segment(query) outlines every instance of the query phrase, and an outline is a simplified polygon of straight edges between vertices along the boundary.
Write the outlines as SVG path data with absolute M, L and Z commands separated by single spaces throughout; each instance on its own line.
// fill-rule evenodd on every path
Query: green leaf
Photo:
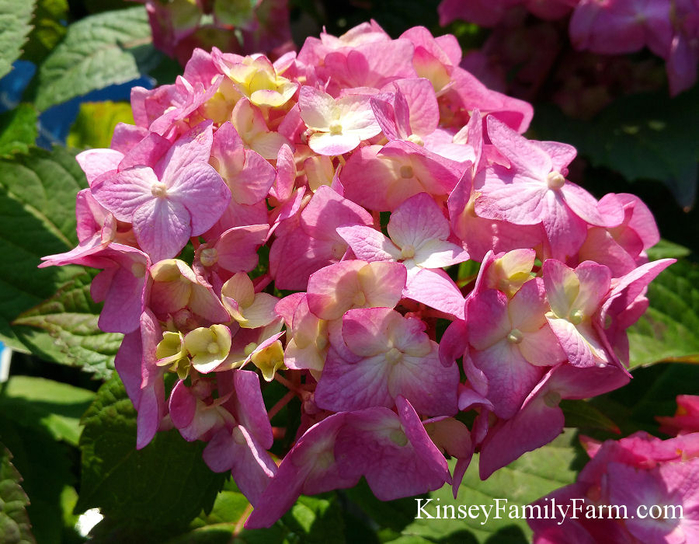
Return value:
M 68 251 L 77 245 L 75 209 L 75 196 L 79 190 L 87 186 L 84 175 L 73 156 L 63 148 L 56 148 L 51 152 L 35 148 L 26 154 L 16 154 L 10 159 L 0 159 L 0 253 L 4 256 L 6 264 L 0 270 L 0 339 L 13 347 L 25 350 L 9 324 L 21 313 L 35 306 L 54 294 L 59 287 L 78 274 L 83 273 L 80 268 L 72 267 L 37 269 L 42 256 Z
M 102 13 L 87 17 L 71 25 L 64 40 L 56 47 L 39 68 L 36 106 L 40 111 L 73 98 L 110 85 L 124 83 L 138 78 L 140 74 L 136 59 L 130 49 L 150 42 L 151 32 L 144 7 L 135 7 L 128 9 Z
M 699 395 L 699 365 L 693 364 L 672 363 L 635 368 L 632 373 L 633 377 L 629 384 L 608 394 L 597 397 L 588 401 L 608 413 L 614 413 L 624 437 L 640 430 L 666 438 L 665 434 L 660 436 L 657 416 L 672 416 L 677 408 L 676 397 L 681 394 Z M 585 432 L 598 440 L 618 439 L 618 436 L 593 431 L 589 433 Z
M 80 367 L 87 372 L 94 373 L 96 378 L 109 378 L 114 370 L 114 359 L 121 343 L 123 334 L 103 332 L 98 327 L 100 305 L 93 302 L 90 296 L 90 284 L 95 274 L 84 271 L 59 289 L 55 295 L 37 306 L 21 314 L 13 323 L 20 340 L 35 354 L 54 362 L 66 365 Z M 31 327 L 37 330 L 27 330 L 19 327 Z
M 0 156 L 4 157 L 12 155 L 18 152 L 27 153 L 29 149 L 34 143 L 38 135 L 38 126 L 37 128 L 38 117 L 37 112 L 31 104 L 21 104 L 16 108 L 4 113 L 0 114 Z
M 126 102 L 118 102 L 106 101 L 104 102 L 94 102 L 82 103 L 76 119 L 70 130 L 67 140 L 67 145 L 81 149 L 90 147 L 95 148 L 109 148 L 115 127 L 119 122 L 134 124 L 133 116 L 130 104 Z
M 674 243 L 667 240 L 661 239 L 656 245 L 648 249 L 647 253 L 650 261 L 666 258 L 673 258 L 678 259 L 689 256 L 692 253 L 690 249 L 679 244 Z
M 551 107 L 539 107 L 533 123 L 533 129 L 539 139 L 553 139 L 570 143 L 576 146 L 580 154 L 588 157 L 594 166 L 603 166 L 618 172 L 630 181 L 641 179 L 652 179 L 662 181 L 670 188 L 679 204 L 685 208 L 691 207 L 695 199 L 699 156 L 699 86 L 674 98 L 669 98 L 666 93 L 633 95 L 618 99 L 590 121 L 581 121 L 568 118 L 558 109 Z
M 269 529 L 244 530 L 242 526 L 252 510 L 251 505 L 238 489 L 233 481 L 229 480 L 217 497 L 212 510 L 208 515 L 201 514 L 192 524 L 189 531 L 167 541 L 168 544 L 280 544 L 292 542 L 302 544 L 343 544 L 345 540 L 345 525 L 342 511 L 335 494 L 325 494 L 311 497 L 302 495 L 288 512 Z
M 31 524 L 27 513 L 28 497 L 20 485 L 22 481 L 20 474 L 11 462 L 12 454 L 0 443 L 0 540 L 6 544 L 27 544 L 36 542 L 31 531 Z
M 34 6 L 34 1 L 30 0 L 0 0 L 0 78 L 7 74 L 11 69 L 12 63 L 20 57 L 21 50 L 31 29 L 30 23 Z
M 84 430 L 80 440 L 82 455 L 81 490 L 76 510 L 81 511 L 98 506 L 104 515 L 128 523 L 133 526 L 161 527 L 173 530 L 190 522 L 203 509 L 210 509 L 225 476 L 211 472 L 202 459 L 203 442 L 187 443 L 176 430 L 158 433 L 151 443 L 140 451 L 136 451 L 136 413 L 116 375 L 101 387 L 94 402 L 83 418 Z
M 601 410 L 584 400 L 564 400 L 560 402 L 559 406 L 563 411 L 565 418 L 565 426 L 570 428 L 597 429 L 608 431 L 619 434 L 620 430 L 617 424 L 604 414 Z
M 29 498 L 30 503 L 26 510 L 32 523 L 34 536 L 39 544 L 53 544 L 61 541 L 64 533 L 64 513 L 60 507 L 62 498 L 66 489 L 74 485 L 75 477 L 71 471 L 72 460 L 71 456 L 72 452 L 67 445 L 56 441 L 45 428 L 35 425 L 28 426 L 16 418 L 15 414 L 3 410 L 0 414 L 0 434 L 4 443 L 13 453 L 13 462 L 24 478 L 23 487 Z
M 648 295 L 650 305 L 647 311 L 636 324 L 629 328 L 630 354 L 631 368 L 663 361 L 673 361 L 699 363 L 699 294 L 699 267 L 687 261 L 678 261 L 659 275 L 649 286 Z
M 280 521 L 283 527 L 291 533 L 299 536 L 302 542 L 310 544 L 314 543 L 323 544 L 341 544 L 345 543 L 344 532 L 344 523 L 341 511 L 338 504 L 336 495 L 332 494 L 312 496 L 301 496 L 287 514 L 284 515 Z
M 95 396 L 93 392 L 66 384 L 42 378 L 25 376 L 12 376 L 3 389 L 0 398 L 0 411 L 14 414 L 17 422 L 27 426 L 42 427 L 49 431 L 55 440 L 64 440 L 73 446 L 77 446 L 81 430 L 80 419 L 89 406 Z
M 412 498 L 407 498 L 390 501 L 381 501 L 375 497 L 373 493 L 363 478 L 358 485 L 343 492 L 348 498 L 362 510 L 364 514 L 368 516 L 381 527 L 394 532 L 397 536 L 401 530 L 412 522 L 415 516 L 415 500 Z
M 65 36 L 67 29 L 66 23 L 69 9 L 67 0 L 38 0 L 34 12 L 31 24 L 33 28 L 28 38 L 22 58 L 38 65 L 50 52 Z
M 414 502 L 415 520 L 403 530 L 403 535 L 420 537 L 439 542 L 483 543 L 514 544 L 524 544 L 530 540 L 531 532 L 525 519 L 511 519 L 506 513 L 499 519 L 494 519 L 495 505 L 494 498 L 507 499 L 507 508 L 526 505 L 559 488 L 575 481 L 576 473 L 572 466 L 580 452 L 575 433 L 567 430 L 550 444 L 524 455 L 511 464 L 497 471 L 487 481 L 481 481 L 478 476 L 478 455 L 475 455 L 460 487 L 457 501 L 453 497 L 451 487 L 447 486 L 429 495 L 433 500 L 430 504 L 421 503 L 432 517 L 436 512 L 435 505 L 442 507 L 453 505 L 458 514 L 458 506 L 484 505 L 493 507 L 492 513 L 487 522 L 483 514 L 465 519 L 426 519 L 424 515 L 417 519 L 417 501 Z

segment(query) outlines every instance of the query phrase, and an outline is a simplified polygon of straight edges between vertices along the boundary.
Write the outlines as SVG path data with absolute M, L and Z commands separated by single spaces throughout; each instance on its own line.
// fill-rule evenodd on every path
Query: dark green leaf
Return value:
M 134 527 L 165 528 L 173 530 L 189 523 L 203 509 L 210 509 L 225 476 L 211 471 L 202 460 L 203 442 L 188 443 L 174 430 L 158 433 L 151 443 L 140 451 L 136 451 L 136 414 L 117 375 L 101 387 L 94 402 L 83 418 L 84 429 L 80 442 L 82 453 L 81 493 L 76 509 L 80 512 L 92 507 L 99 507 L 104 515 L 129 524 Z
M 40 111 L 70 99 L 113 84 L 121 84 L 138 78 L 140 74 L 135 56 L 127 50 L 150 42 L 151 32 L 144 7 L 136 7 L 128 9 L 102 13 L 86 17 L 69 27 L 66 37 L 52 52 L 40 66 L 36 104 Z
M 60 507 L 64 494 L 76 481 L 71 469 L 73 451 L 65 444 L 57 442 L 46 429 L 36 425 L 25 425 L 23 421 L 18 421 L 14 414 L 3 410 L 0 416 L 0 435 L 4 444 L 13 452 L 13 462 L 24 479 L 23 487 L 30 501 L 27 511 L 32 524 L 34 536 L 39 544 L 53 544 L 61 542 L 64 531 L 64 513 Z
M 114 367 L 114 359 L 124 335 L 116 333 L 105 333 L 98 328 L 100 305 L 93 302 L 90 295 L 90 285 L 95 273 L 84 271 L 66 284 L 52 297 L 28 311 L 21 314 L 13 323 L 20 340 L 35 353 L 46 359 L 71 366 L 77 366 L 99 378 L 109 378 Z M 22 327 L 32 327 L 31 331 Z
M 10 70 L 13 62 L 20 57 L 22 47 L 31 29 L 30 23 L 34 6 L 34 1 L 30 0 L 0 0 L 0 78 L 7 74 Z
M 580 154 L 589 158 L 593 165 L 606 167 L 616 171 L 629 180 L 650 179 L 662 181 L 669 187 L 680 205 L 687 208 L 693 204 L 696 194 L 699 152 L 699 85 L 692 90 L 670 99 L 666 93 L 636 95 L 624 97 L 614 102 L 591 121 L 579 121 L 568 118 L 559 110 L 549 107 L 539 107 L 532 127 L 539 139 L 564 141 L 576 146 Z
M 22 58 L 36 64 L 40 63 L 61 40 L 65 36 L 67 29 L 66 22 L 68 18 L 68 0 L 38 0 L 31 23 L 33 27 L 26 44 Z
M 363 478 L 358 485 L 353 488 L 343 491 L 352 502 L 360 508 L 363 514 L 370 517 L 378 526 L 392 530 L 398 534 L 405 527 L 412 522 L 415 516 L 415 502 L 413 498 L 407 498 L 390 501 L 381 501 L 375 497 L 373 493 Z
M 5 257 L 6 263 L 0 270 L 0 339 L 16 348 L 25 349 L 18 340 L 9 323 L 21 313 L 35 306 L 54 294 L 58 287 L 83 271 L 76 267 L 37 269 L 41 256 L 68 251 L 77 245 L 75 209 L 75 194 L 87 185 L 85 178 L 73 156 L 64 149 L 58 148 L 51 152 L 34 148 L 27 154 L 16 154 L 10 159 L 0 159 L 0 253 Z
M 459 489 L 458 499 L 454 500 L 450 485 L 430 494 L 433 501 L 425 506 L 425 510 L 432 515 L 436 514 L 435 506 L 454 505 L 458 516 L 458 505 L 479 505 L 492 506 L 495 513 L 494 498 L 507 499 L 507 508 L 526 505 L 551 492 L 574 481 L 577 473 L 572 466 L 580 451 L 575 433 L 568 430 L 550 444 L 524 455 L 511 464 L 497 471 L 487 481 L 481 481 L 478 476 L 478 455 L 475 455 Z M 414 521 L 403 530 L 403 535 L 421 537 L 437 542 L 524 544 L 530 540 L 531 532 L 525 519 L 510 519 L 506 514 L 495 520 L 492 513 L 487 522 L 483 514 L 476 518 L 458 519 L 426 519 L 424 515 Z M 417 517 L 417 502 L 414 500 L 414 513 Z
M 659 275 L 649 286 L 648 295 L 650 306 L 648 310 L 628 332 L 631 352 L 631 368 L 663 361 L 699 362 L 699 291 L 699 268 L 694 264 L 687 261 L 678 261 Z
M 18 152 L 27 153 L 29 149 L 34 143 L 38 134 L 37 122 L 38 118 L 37 113 L 33 106 L 29 104 L 22 104 L 10 111 L 0 114 L 0 156 L 9 156 Z
M 693 364 L 672 363 L 635 368 L 632 373 L 633 378 L 628 385 L 601 397 L 597 397 L 589 401 L 607 413 L 614 413 L 624 436 L 639 430 L 643 430 L 658 435 L 658 423 L 655 416 L 669 416 L 674 414 L 677 407 L 676 398 L 679 394 L 699 395 L 699 365 Z M 609 434 L 589 433 L 599 439 L 616 438 Z
M 28 502 L 28 498 L 21 486 L 22 478 L 11 462 L 12 454 L 0 443 L 0 540 L 6 544 L 28 544 L 36 542 L 31 531 L 31 524 L 26 509 Z
M 620 431 L 616 423 L 609 418 L 601 411 L 585 400 L 562 400 L 559 405 L 565 416 L 565 426 L 570 428 L 597 429 L 613 432 L 619 435 Z

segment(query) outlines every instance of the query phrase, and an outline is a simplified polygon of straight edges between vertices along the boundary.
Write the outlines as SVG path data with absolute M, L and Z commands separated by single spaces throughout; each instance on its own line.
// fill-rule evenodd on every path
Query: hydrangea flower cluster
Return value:
M 241 2 L 233 2 L 226 0 L 130 0 L 145 4 L 152 32 L 154 46 L 171 57 L 175 58 L 183 65 L 189 60 L 194 49 L 198 47 L 209 49 L 214 45 L 226 50 L 242 54 L 264 51 L 273 54 L 280 54 L 293 48 L 290 29 L 288 0 L 256 0 Z
M 514 7 L 524 8 L 538 17 L 547 20 L 555 20 L 570 16 L 569 31 L 571 42 L 577 50 L 613 55 L 633 53 L 646 47 L 665 60 L 671 94 L 675 95 L 693 86 L 697 78 L 697 65 L 699 61 L 699 2 L 695 0 L 526 0 L 442 0 L 439 6 L 440 22 L 443 26 L 459 18 L 486 27 L 498 26 Z
M 695 542 L 699 537 L 699 420 L 699 396 L 681 396 L 677 399 L 679 407 L 675 417 L 656 418 L 663 423 L 662 430 L 677 437 L 665 441 L 641 431 L 618 441 L 609 440 L 601 443 L 586 437 L 581 437 L 582 444 L 592 459 L 580 473 L 575 483 L 557 490 L 533 504 L 542 507 L 556 503 L 557 519 L 530 520 L 529 525 L 534 530 L 534 544 L 546 544 L 615 542 L 633 544 L 662 544 Z M 562 519 L 559 507 L 564 511 L 568 507 L 568 518 Z M 576 515 L 572 515 L 573 507 L 577 508 Z
M 587 398 L 616 388 L 629 381 L 627 329 L 646 310 L 645 286 L 672 260 L 648 262 L 645 251 L 660 238 L 648 208 L 631 194 L 610 194 L 599 200 L 565 177 L 576 150 L 567 144 L 529 140 L 522 136 L 533 116 L 531 105 L 490 90 L 459 66 L 461 51 L 454 36 L 435 37 L 419 26 L 393 40 L 373 21 L 337 37 L 325 33 L 272 63 L 265 56 L 196 51 L 175 84 L 150 90 L 134 88 L 131 99 L 136 125 L 117 125 L 110 149 L 87 150 L 77 156 L 90 185 L 77 196 L 79 246 L 68 253 L 46 257 L 43 266 L 77 264 L 103 269 L 92 283 L 92 296 L 104 302 L 99 327 L 126 334 L 114 364 L 138 413 L 137 448 L 147 445 L 158 430 L 176 427 L 185 439 L 207 441 L 204 458 L 213 471 L 229 471 L 255 508 L 246 527 L 271 526 L 299 496 L 354 486 L 363 476 L 379 500 L 416 495 L 451 483 L 456 491 L 475 450 L 481 452 L 480 473 L 485 478 L 523 453 L 551 441 L 564 428 L 560 400 Z M 300 425 L 280 463 L 268 452 L 286 429 L 273 429 L 269 420 L 294 397 L 301 401 Z M 262 392 L 273 379 L 289 390 L 268 412 Z M 456 274 L 461 263 L 481 263 L 476 278 Z M 445 457 L 458 459 L 452 474 Z

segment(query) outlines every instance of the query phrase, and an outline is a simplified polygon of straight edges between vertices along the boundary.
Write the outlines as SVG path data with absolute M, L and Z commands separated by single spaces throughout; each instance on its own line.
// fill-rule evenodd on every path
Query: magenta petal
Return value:
M 561 190 L 567 204 L 575 214 L 589 224 L 594 226 L 613 227 L 619 226 L 624 219 L 624 212 L 621 205 L 614 206 L 612 201 L 608 201 L 608 205 L 605 208 L 605 213 L 603 217 L 598 208 L 598 202 L 593 196 L 584 189 L 571 182 L 566 182 Z
M 140 263 L 138 259 L 130 259 L 126 258 L 115 273 L 98 322 L 100 329 L 106 332 L 131 332 L 137 328 L 140 315 L 144 308 L 146 300 L 147 266 L 145 258 Z M 140 276 L 134 275 L 133 269 L 140 265 L 143 272 Z
M 155 172 L 149 167 L 135 167 L 123 171 L 95 185 L 92 189 L 92 194 L 98 202 L 115 215 L 120 221 L 132 222 L 132 218 L 138 208 L 154 198 L 151 191 L 153 184 L 158 182 Z
M 332 415 L 313 426 L 304 433 L 284 458 L 275 476 L 262 494 L 245 526 L 248 529 L 268 527 L 275 523 L 294 503 L 301 492 L 311 494 L 355 486 L 359 479 L 359 475 L 343 476 L 339 470 L 339 463 L 343 460 L 335 453 L 336 439 L 344 428 L 347 414 L 342 413 Z M 323 464 L 317 462 L 321 457 L 325 460 Z
M 425 464 L 425 468 L 434 472 L 443 478 L 449 484 L 451 479 L 446 460 L 443 455 L 435 445 L 426 432 L 424 425 L 415 409 L 407 399 L 402 396 L 398 396 L 396 400 L 396 408 L 403 428 L 411 444 Z
M 141 335 L 140 331 L 137 330 L 125 335 L 120 346 L 115 358 L 114 364 L 119 377 L 123 383 L 127 393 L 135 408 L 138 409 L 138 404 L 140 397 L 140 389 L 142 381 L 141 370 L 141 361 L 143 353 Z
M 527 402 L 520 411 L 513 418 L 498 424 L 495 428 L 491 429 L 481 447 L 479 466 L 480 479 L 485 480 L 495 471 L 509 464 L 526 452 L 531 451 L 548 443 L 562 432 L 565 420 L 562 410 L 557 406 L 549 406 L 542 396 L 536 396 Z
M 466 321 L 459 320 L 455 320 L 446 329 L 439 344 L 439 354 L 442 365 L 446 367 L 449 366 L 459 358 L 463 356 L 464 352 L 468 346 L 467 337 L 467 325 Z
M 409 124 L 412 133 L 424 137 L 432 133 L 437 127 L 439 123 L 439 108 L 436 95 L 433 87 L 429 80 L 422 78 L 399 79 L 393 84 L 400 90 L 406 101 L 410 111 Z
M 245 426 L 265 450 L 271 448 L 273 441 L 272 430 L 262 396 L 259 377 L 256 372 L 244 370 L 234 370 L 233 375 L 233 380 L 235 391 L 236 417 L 239 423 Z
M 377 406 L 383 406 L 389 408 L 394 405 L 394 399 L 389 392 L 388 383 L 391 367 L 382 354 L 365 358 L 356 363 L 350 363 L 341 358 L 332 348 L 325 362 L 322 374 L 315 391 L 315 402 L 321 408 L 338 412 L 357 410 Z
M 179 380 L 171 392 L 169 400 L 169 414 L 176 428 L 181 429 L 188 427 L 192 422 L 196 415 L 197 400 L 196 398 L 182 380 Z
M 539 223 L 544 219 L 546 207 L 544 200 L 549 190 L 543 185 L 536 183 L 514 183 L 506 185 L 485 185 L 481 190 L 481 195 L 475 199 L 475 210 L 477 215 L 484 218 L 508 221 L 517 225 L 534 225 Z
M 197 236 L 209 230 L 219 219 L 228 206 L 231 196 L 230 191 L 214 168 L 206 163 L 194 163 L 176 172 L 167 191 L 168 201 L 181 203 L 188 210 L 191 218 L 191 236 Z
M 191 232 L 189 211 L 181 204 L 167 199 L 158 198 L 151 200 L 139 208 L 134 215 L 133 222 L 134 230 L 140 246 L 150 255 L 153 262 L 174 257 L 183 249 L 189 239 Z
M 124 159 L 124 155 L 118 151 L 111 149 L 90 149 L 80 153 L 75 157 L 80 166 L 85 173 L 89 185 L 92 185 L 95 180 L 100 176 L 113 170 L 115 174 L 120 162 Z
M 347 465 L 347 474 L 364 475 L 375 496 L 381 500 L 390 500 L 422 493 L 439 488 L 450 478 L 442 456 L 432 445 L 433 451 L 426 447 L 424 440 L 429 440 L 423 428 L 421 432 L 416 426 L 423 427 L 416 415 L 413 419 L 407 414 L 403 414 L 404 422 L 393 412 L 385 408 L 372 408 L 348 414 L 346 429 L 337 437 L 337 451 L 345 458 Z M 417 448 L 411 443 L 408 433 L 417 440 Z M 442 463 L 435 460 L 437 455 L 442 457 Z
M 506 419 L 514 416 L 524 400 L 543 376 L 544 369 L 531 365 L 524 359 L 515 345 L 504 339 L 484 351 L 472 351 L 471 356 L 474 363 L 488 378 L 488 392 L 487 396 L 494 406 L 493 411 L 499 417 Z
M 191 164 L 200 163 L 208 164 L 213 142 L 213 121 L 207 120 L 196 126 L 184 135 L 178 139 L 159 163 L 158 168 L 159 177 L 164 180 L 173 178 L 180 172 Z
M 231 470 L 233 478 L 241 491 L 254 507 L 255 506 L 277 471 L 277 467 L 265 449 L 260 446 L 244 426 L 236 426 L 232 432 L 227 429 L 220 430 L 212 439 L 204 450 L 203 455 L 204 460 L 211 469 L 217 472 Z
M 485 350 L 506 337 L 512 328 L 508 312 L 508 300 L 505 294 L 493 289 L 487 289 L 469 297 L 468 306 L 468 316 L 475 316 L 469 320 L 469 343 L 477 350 Z
M 536 179 L 545 177 L 552 169 L 553 163 L 548 153 L 538 145 L 528 140 L 491 115 L 487 117 L 487 127 L 489 137 L 498 150 L 505 155 L 513 166 L 522 174 L 527 174 Z
M 156 345 L 162 338 L 162 331 L 154 315 L 148 310 L 141 315 L 141 337 L 143 346 L 141 364 L 141 392 L 138 404 L 137 427 L 137 449 L 142 449 L 152 440 L 166 412 L 166 407 L 163 376 L 164 370 L 156 365 Z

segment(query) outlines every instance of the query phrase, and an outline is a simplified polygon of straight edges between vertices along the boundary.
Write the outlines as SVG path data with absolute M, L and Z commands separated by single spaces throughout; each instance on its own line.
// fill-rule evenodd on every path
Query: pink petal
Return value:
M 151 258 L 154 263 L 164 259 L 175 257 L 184 247 L 189 239 L 191 233 L 190 220 L 190 213 L 182 204 L 161 198 L 153 198 L 137 209 L 133 218 L 133 227 L 140 246 Z
M 132 218 L 138 208 L 147 202 L 155 198 L 151 192 L 152 185 L 158 182 L 155 172 L 149 167 L 135 167 L 123 171 L 103 181 L 92 188 L 92 194 L 98 202 L 114 214 L 117 219 L 128 222 L 132 222 Z
M 124 156 L 121 152 L 111 149 L 91 149 L 82 152 L 76 155 L 76 159 L 82 169 L 85 173 L 87 178 L 88 184 L 92 185 L 95 179 L 104 174 L 113 171 L 116 173 L 117 168 Z
M 385 236 L 380 232 L 373 228 L 361 225 L 346 227 L 339 227 L 335 230 L 348 244 L 357 258 L 370 262 L 399 260 L 401 256 L 400 250 Z
M 392 213 L 387 229 L 389 236 L 400 247 L 411 246 L 416 249 L 423 243 L 430 240 L 446 240 L 449 235 L 449 223 L 432 197 L 426 193 L 420 193 L 408 199 Z
M 173 203 L 178 202 L 188 210 L 191 220 L 191 236 L 198 236 L 209 230 L 219 219 L 227 207 L 231 197 L 230 191 L 216 170 L 207 163 L 194 163 L 176 172 L 167 191 L 167 199 Z
M 163 180 L 168 180 L 174 177 L 183 169 L 192 164 L 199 163 L 208 163 L 213 142 L 213 121 L 207 120 L 196 126 L 177 140 L 160 162 L 156 168 L 161 175 L 159 177 Z
M 458 319 L 464 319 L 464 312 L 465 300 L 459 288 L 443 270 L 420 269 L 414 274 L 409 275 L 406 287 L 404 292 L 404 296 L 411 299 L 453 316 Z
M 353 150 L 360 144 L 361 140 L 359 136 L 349 133 L 336 134 L 324 133 L 315 133 L 310 136 L 308 143 L 309 147 L 315 152 L 321 155 L 330 156 L 335 156 L 343 154 Z
M 488 392 L 487 397 L 494 406 L 493 410 L 496 415 L 504 419 L 508 419 L 514 416 L 524 400 L 543 376 L 545 370 L 529 364 L 522 356 L 516 346 L 504 338 L 484 351 L 471 350 L 471 356 L 474 363 L 488 377 Z
M 498 150 L 506 156 L 514 168 L 519 172 L 537 179 L 545 178 L 552 169 L 552 160 L 548 153 L 539 146 L 518 134 L 504 123 L 492 116 L 487 116 L 488 134 L 492 143 L 496 146 Z

